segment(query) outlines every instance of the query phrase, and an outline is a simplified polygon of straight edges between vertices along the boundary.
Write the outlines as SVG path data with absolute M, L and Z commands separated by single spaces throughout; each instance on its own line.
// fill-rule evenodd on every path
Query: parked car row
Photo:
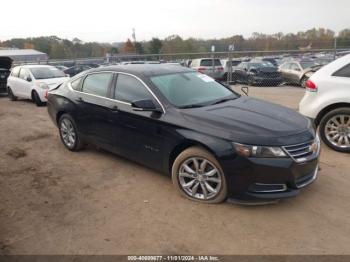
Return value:
M 220 81 L 231 81 L 231 83 L 242 83 L 252 85 L 271 85 L 275 86 L 283 83 L 288 84 L 298 85 L 305 88 L 306 82 L 310 77 L 314 73 L 323 66 L 334 60 L 334 57 L 328 55 L 318 56 L 309 54 L 301 56 L 297 55 L 291 56 L 248 57 L 230 59 L 221 59 L 205 58 L 195 59 L 188 62 L 188 67 L 195 69 L 199 72 L 206 74 Z M 232 75 L 229 77 L 230 71 Z M 215 65 L 213 67 L 213 60 Z

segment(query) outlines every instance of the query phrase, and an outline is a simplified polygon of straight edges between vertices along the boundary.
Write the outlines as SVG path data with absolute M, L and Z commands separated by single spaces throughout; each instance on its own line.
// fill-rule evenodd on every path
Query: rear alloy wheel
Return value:
M 68 114 L 63 114 L 59 121 L 59 131 L 61 140 L 68 150 L 72 151 L 78 151 L 83 148 L 84 145 L 78 134 L 74 121 Z
M 32 94 L 32 99 L 38 107 L 39 106 L 45 105 L 44 104 L 41 100 L 37 92 L 35 91 L 33 91 Z
M 12 89 L 9 87 L 8 88 L 8 96 L 11 101 L 16 101 L 17 99 L 17 98 L 13 93 Z
M 227 188 L 226 179 L 218 162 L 212 154 L 200 147 L 191 147 L 182 152 L 175 160 L 172 169 L 172 179 L 175 186 L 182 195 L 189 199 L 200 202 L 213 204 L 222 202 L 227 197 Z
M 322 119 L 320 125 L 320 134 L 322 139 L 328 146 L 337 151 L 342 152 L 350 152 L 350 108 L 340 108 L 332 111 L 326 114 Z
M 301 79 L 300 84 L 300 85 L 302 88 L 306 88 L 306 84 L 309 78 L 310 77 L 305 76 Z

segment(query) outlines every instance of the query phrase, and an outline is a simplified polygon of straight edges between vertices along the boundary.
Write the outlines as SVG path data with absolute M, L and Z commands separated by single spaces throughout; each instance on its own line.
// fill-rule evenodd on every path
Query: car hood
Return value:
M 232 100 L 216 105 L 186 110 L 183 110 L 183 115 L 187 121 L 187 125 L 199 131 L 240 143 L 263 145 L 290 145 L 314 139 L 314 132 L 309 120 L 295 111 L 288 108 L 271 103 L 256 99 L 247 97 L 241 97 L 237 99 Z
M 12 65 L 12 59 L 9 57 L 0 57 L 0 68 L 1 68 L 5 69 L 10 70 L 10 69 Z
M 56 87 L 62 83 L 70 79 L 69 77 L 59 77 L 59 78 L 43 79 L 38 79 L 35 81 L 40 82 L 46 83 L 49 87 L 51 89 Z

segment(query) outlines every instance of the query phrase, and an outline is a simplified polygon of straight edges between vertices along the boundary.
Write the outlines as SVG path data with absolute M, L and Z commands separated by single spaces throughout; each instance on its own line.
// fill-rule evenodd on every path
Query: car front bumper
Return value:
M 255 204 L 273 202 L 277 200 L 296 196 L 302 188 L 306 187 L 316 180 L 318 173 L 318 153 L 316 157 L 309 161 L 301 163 L 297 163 L 291 158 L 244 158 L 239 156 L 235 159 L 230 161 L 229 160 L 221 161 L 228 184 L 228 199 L 232 202 Z

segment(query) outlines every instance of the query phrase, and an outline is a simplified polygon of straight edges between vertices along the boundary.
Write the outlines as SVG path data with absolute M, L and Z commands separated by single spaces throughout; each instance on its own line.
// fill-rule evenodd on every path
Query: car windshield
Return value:
M 301 67 L 304 69 L 313 67 L 317 65 L 317 63 L 313 61 L 310 61 L 306 62 L 300 62 Z
M 32 73 L 36 80 L 37 79 L 45 79 L 56 78 L 65 77 L 65 73 L 53 67 L 38 67 L 36 68 L 30 68 L 31 73 Z
M 200 66 L 213 66 L 213 59 L 202 59 L 200 63 Z M 222 66 L 221 61 L 218 59 L 214 59 L 214 65 L 217 66 Z
M 151 80 L 154 84 L 166 98 L 169 102 L 177 107 L 196 107 L 208 105 L 226 99 L 233 99 L 238 97 L 238 95 L 224 86 L 220 84 L 207 75 L 195 72 L 190 72 L 188 73 L 179 73 L 157 76 L 151 77 Z
M 240 64 L 242 62 L 240 61 L 227 61 L 226 64 L 226 66 L 229 66 L 227 67 L 232 66 L 236 66 Z

